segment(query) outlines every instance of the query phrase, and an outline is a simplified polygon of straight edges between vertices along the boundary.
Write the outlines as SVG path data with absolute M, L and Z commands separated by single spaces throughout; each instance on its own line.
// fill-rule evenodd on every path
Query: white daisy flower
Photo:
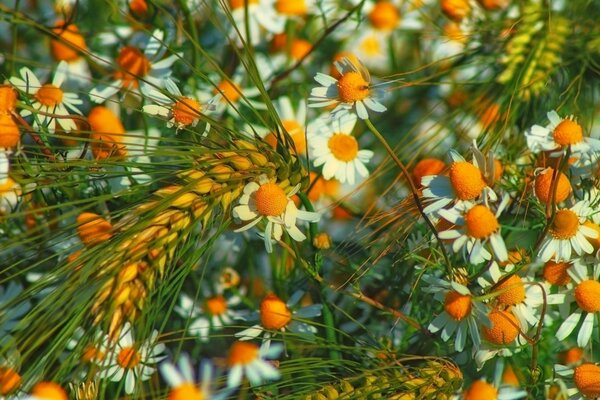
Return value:
M 493 290 L 491 292 L 498 295 L 492 299 L 492 304 L 496 307 L 504 309 L 510 309 L 513 314 L 518 318 L 521 328 L 525 333 L 531 327 L 536 326 L 540 321 L 541 308 L 544 304 L 562 304 L 565 299 L 564 294 L 550 294 L 550 285 L 544 282 L 539 282 L 531 277 L 522 277 L 516 274 L 512 274 L 508 278 L 504 279 L 506 275 L 501 272 L 497 263 L 493 262 L 485 276 L 478 279 L 478 284 L 485 289 Z
M 126 322 L 116 343 L 112 343 L 108 346 L 109 351 L 101 365 L 102 369 L 99 373 L 99 377 L 108 379 L 114 382 L 119 382 L 125 379 L 125 390 L 128 395 L 134 393 L 136 383 L 150 379 L 156 369 L 153 365 L 165 358 L 164 352 L 166 347 L 163 343 L 157 343 L 158 331 L 153 331 L 149 339 L 141 344 L 137 344 L 134 339 L 131 325 Z
M 482 368 L 485 362 L 497 356 L 504 357 L 511 357 L 514 351 L 520 351 L 520 347 L 512 348 L 506 346 L 513 344 L 517 339 L 520 339 L 521 326 L 518 318 L 512 313 L 510 309 L 504 310 L 497 308 L 489 310 L 488 318 L 491 323 L 489 326 L 481 326 L 481 332 L 484 339 L 479 349 L 475 349 L 473 358 L 478 369 Z
M 211 387 L 213 380 L 213 366 L 207 361 L 200 362 L 200 384 L 195 381 L 192 361 L 188 355 L 182 354 L 179 359 L 177 365 L 166 361 L 159 365 L 160 373 L 171 389 L 169 392 L 168 399 L 173 400 L 184 400 L 205 399 L 218 400 L 225 399 L 230 393 L 230 391 L 223 391 L 218 394 L 212 392 Z
M 600 265 L 594 265 L 592 276 L 589 276 L 589 271 L 587 266 L 577 263 L 569 268 L 567 272 L 574 281 L 574 285 L 565 292 L 566 295 L 564 303 L 566 305 L 576 304 L 575 310 L 566 317 L 569 313 L 569 308 L 563 314 L 563 318 L 565 317 L 556 334 L 556 338 L 561 341 L 570 336 L 582 320 L 577 337 L 577 343 L 579 347 L 585 347 L 590 341 L 594 327 L 598 325 L 598 314 L 600 311 L 600 283 L 598 279 L 600 275 Z
M 535 125 L 529 130 L 525 134 L 528 146 L 532 152 L 537 153 L 544 151 L 551 151 L 553 156 L 557 156 L 561 155 L 563 150 L 570 146 L 572 155 L 576 155 L 596 152 L 600 150 L 600 140 L 588 137 L 584 137 L 583 127 L 575 121 L 573 116 L 569 116 L 565 118 L 561 118 L 556 111 L 551 111 L 547 113 L 549 124 L 544 127 Z
M 165 58 L 162 58 L 166 51 L 164 44 L 164 32 L 160 30 L 155 30 L 149 39 L 143 51 L 133 46 L 125 46 L 120 50 L 115 62 L 118 69 L 113 73 L 114 82 L 108 85 L 101 85 L 94 88 L 90 91 L 90 98 L 93 102 L 100 103 L 122 90 L 127 91 L 138 90 L 143 94 L 148 94 L 153 87 L 163 88 L 165 81 L 170 79 L 172 65 L 181 55 L 175 54 Z
M 279 344 L 275 344 L 268 346 L 264 344 L 259 348 L 256 344 L 245 341 L 238 341 L 233 343 L 229 351 L 227 362 L 230 368 L 227 384 L 228 388 L 236 388 L 241 385 L 243 377 L 247 377 L 251 385 L 259 385 L 267 381 L 276 380 L 280 378 L 280 372 L 269 362 L 265 359 L 273 359 L 278 357 L 283 350 L 283 346 Z
M 554 369 L 555 373 L 560 379 L 558 383 L 560 389 L 567 395 L 569 400 L 576 400 L 595 399 L 600 398 L 600 366 L 593 363 L 584 363 L 575 367 L 555 364 Z M 557 379 L 552 380 L 557 382 Z
M 470 263 L 478 264 L 486 260 L 492 260 L 492 253 L 498 261 L 508 261 L 508 255 L 506 246 L 502 237 L 500 225 L 497 218 L 501 214 L 509 199 L 506 195 L 495 213 L 488 207 L 482 204 L 473 205 L 466 203 L 451 210 L 443 209 L 439 211 L 439 215 L 446 220 L 455 225 L 455 228 L 442 231 L 438 233 L 439 239 L 453 240 L 452 246 L 453 252 L 458 253 L 462 249 L 465 259 L 468 259 Z M 485 245 L 489 242 L 492 252 L 491 254 L 488 250 Z
M 260 324 L 255 325 L 243 331 L 236 333 L 235 336 L 241 340 L 248 340 L 256 338 L 262 334 L 265 341 L 270 343 L 271 331 L 279 331 L 283 332 L 287 331 L 305 336 L 310 339 L 313 338 L 317 330 L 314 326 L 307 324 L 304 320 L 310 318 L 314 318 L 321 315 L 322 304 L 315 304 L 300 308 L 296 307 L 298 303 L 304 294 L 304 291 L 296 291 L 290 298 L 287 303 L 284 302 L 273 293 L 269 294 L 261 301 L 259 314 Z
M 55 28 L 51 29 L 58 38 L 52 38 L 50 42 L 50 48 L 53 58 L 58 61 L 63 61 L 67 62 L 67 80 L 74 81 L 81 86 L 90 84 L 91 80 L 91 73 L 87 61 L 83 55 L 89 51 L 84 37 L 79 31 L 78 27 L 72 23 L 68 23 L 62 20 L 58 20 L 55 24 Z
M 71 112 L 81 115 L 81 111 L 76 107 L 84 103 L 75 93 L 64 92 L 61 87 L 67 76 L 68 65 L 65 61 L 61 61 L 58 65 L 51 83 L 41 84 L 39 80 L 29 68 L 25 67 L 21 68 L 20 73 L 21 78 L 14 77 L 9 80 L 11 84 L 21 91 L 32 97 L 31 104 L 33 111 L 26 109 L 21 110 L 20 114 L 24 117 L 34 114 L 33 127 L 46 127 L 51 134 L 55 131 L 56 123 L 66 132 L 77 129 L 74 119 L 68 118 Z
M 208 102 L 203 104 L 197 99 L 183 95 L 175 83 L 168 79 L 165 83 L 165 88 L 170 95 L 169 97 L 160 92 L 156 88 L 151 88 L 148 93 L 148 97 L 157 103 L 143 106 L 142 111 L 148 114 L 162 117 L 167 119 L 167 127 L 176 127 L 177 130 L 189 127 L 195 127 L 199 121 L 202 115 L 215 111 L 216 107 L 214 103 L 214 98 Z M 204 134 L 207 134 L 211 125 L 207 122 Z
M 291 198 L 299 189 L 299 185 L 295 186 L 288 194 L 278 185 L 270 180 L 263 174 L 257 182 L 250 182 L 244 187 L 243 194 L 239 200 L 239 205 L 233 208 L 233 216 L 243 221 L 251 221 L 235 231 L 240 232 L 250 229 L 266 218 L 266 224 L 264 232 L 264 241 L 267 252 L 272 252 L 272 240 L 277 241 L 281 239 L 284 229 L 294 241 L 302 241 L 307 238 L 296 225 L 298 219 L 310 222 L 317 222 L 320 218 L 320 214 L 297 209 L 296 205 Z
M 422 177 L 421 184 L 424 188 L 422 194 L 427 203 L 424 212 L 429 214 L 437 211 L 451 204 L 458 206 L 466 202 L 482 199 L 486 205 L 490 201 L 497 201 L 497 196 L 487 182 L 482 169 L 488 163 L 484 163 L 480 168 L 479 163 L 480 163 L 479 156 L 474 156 L 473 163 L 467 161 L 456 152 L 450 150 L 450 156 L 452 161 L 447 175 L 430 175 Z
M 317 167 L 323 166 L 322 175 L 327 180 L 335 177 L 341 183 L 345 183 L 354 184 L 356 174 L 362 177 L 366 177 L 370 174 L 365 166 L 375 154 L 370 150 L 360 150 L 358 140 L 351 135 L 358 118 L 353 114 L 345 114 L 327 123 L 323 121 L 316 129 L 316 133 L 311 133 L 309 140 L 314 166 Z
M 175 311 L 184 318 L 190 318 L 188 329 L 191 334 L 196 336 L 203 342 L 208 342 L 211 331 L 219 331 L 225 326 L 232 324 L 234 320 L 241 318 L 244 313 L 232 309 L 231 307 L 238 305 L 241 301 L 239 297 L 234 295 L 225 297 L 221 292 L 213 295 L 207 292 L 202 305 L 198 305 L 194 300 L 185 294 L 181 294 L 179 305 L 175 307 Z
M 238 47 L 242 47 L 245 41 L 249 45 L 254 46 L 260 43 L 262 39 L 267 39 L 270 35 L 283 32 L 285 26 L 286 18 L 277 13 L 273 5 L 273 0 L 229 0 L 228 3 L 233 23 L 229 30 L 228 34 Z M 250 36 L 246 37 L 248 31 Z M 267 35 L 262 34 L 266 31 Z
M 433 333 L 440 331 L 442 340 L 447 341 L 455 334 L 454 346 L 456 351 L 463 352 L 468 338 L 470 335 L 474 348 L 478 348 L 481 343 L 479 328 L 479 324 L 489 325 L 490 321 L 488 320 L 486 307 L 478 300 L 473 295 L 467 287 L 454 281 L 451 282 L 440 279 L 430 275 L 424 275 L 423 280 L 430 285 L 422 288 L 427 292 L 433 293 L 436 300 L 443 303 L 444 311 L 434 318 L 428 327 L 428 330 Z
M 587 217 L 594 213 L 586 201 L 580 201 L 569 209 L 561 209 L 557 210 L 547 235 L 541 246 L 538 254 L 541 260 L 545 262 L 552 258 L 556 261 L 570 261 L 573 251 L 578 255 L 590 254 L 595 250 L 588 238 L 596 239 L 600 236 L 597 231 L 592 228 L 585 225 Z
M 335 118 L 351 111 L 356 113 L 360 119 L 369 119 L 368 109 L 375 112 L 383 112 L 388 109 L 378 100 L 383 96 L 383 91 L 371 84 L 371 78 L 367 69 L 360 63 L 355 64 L 347 58 L 344 58 L 340 61 L 336 61 L 335 65 L 341 76 L 337 79 L 329 75 L 321 73 L 317 73 L 315 79 L 321 86 L 312 89 L 309 99 L 309 107 L 313 107 L 318 108 L 322 107 L 335 106 L 331 113 L 331 117 Z

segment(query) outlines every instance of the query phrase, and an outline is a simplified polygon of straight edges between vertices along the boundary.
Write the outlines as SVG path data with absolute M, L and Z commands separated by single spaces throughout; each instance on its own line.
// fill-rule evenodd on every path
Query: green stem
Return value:
M 342 360 L 342 355 L 338 348 L 338 344 L 335 329 L 334 318 L 332 313 L 326 302 L 324 290 L 321 293 L 321 303 L 323 307 L 323 316 L 325 325 L 326 333 L 326 338 L 328 343 L 330 358 L 333 360 Z
M 366 118 L 365 122 L 370 130 L 385 148 L 387 152 L 399 168 L 404 176 L 405 179 L 408 183 L 415 203 L 419 211 L 429 228 L 436 238 L 438 246 L 445 260 L 447 273 L 449 277 L 453 277 L 453 272 L 449 257 L 443 244 L 438 235 L 436 228 L 425 213 L 415 185 L 410 174 L 404 165 L 395 153 L 381 133 L 377 130 L 370 120 Z

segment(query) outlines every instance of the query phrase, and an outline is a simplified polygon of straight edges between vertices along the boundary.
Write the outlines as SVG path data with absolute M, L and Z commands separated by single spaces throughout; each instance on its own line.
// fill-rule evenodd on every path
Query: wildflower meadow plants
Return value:
M 600 28 L 600 5 L 597 1 L 485 0 L 6 0 L 0 2 L 0 399 L 355 399 L 600 399 Z

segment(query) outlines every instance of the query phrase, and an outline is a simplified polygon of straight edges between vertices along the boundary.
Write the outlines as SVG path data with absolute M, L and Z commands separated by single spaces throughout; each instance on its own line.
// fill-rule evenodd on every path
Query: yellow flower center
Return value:
M 222 80 L 213 91 L 214 94 L 221 94 L 223 98 L 220 100 L 225 101 L 232 103 L 237 102 L 241 96 L 239 86 L 235 83 L 231 81 L 227 80 Z
M 360 63 L 359 59 L 353 53 L 346 51 L 342 51 L 334 55 L 332 62 L 329 74 L 333 77 L 339 80 L 342 75 L 335 66 L 334 62 L 343 60 L 345 58 L 349 60 L 354 66 L 358 66 Z
M 293 60 L 299 60 L 306 56 L 310 52 L 312 48 L 312 44 L 305 40 L 300 39 L 296 39 L 292 41 L 289 51 L 289 54 Z
M 275 3 L 275 8 L 279 13 L 291 16 L 302 16 L 306 14 L 308 10 L 305 0 L 277 0 Z
M 579 217 L 573 211 L 566 209 L 561 210 L 557 211 L 553 222 L 549 230 L 551 235 L 556 239 L 564 240 L 569 239 L 575 236 L 579 228 Z
M 449 18 L 455 21 L 459 22 L 467 16 L 471 12 L 471 7 L 468 0 L 441 0 L 441 8 L 443 13 Z
M 83 352 L 81 358 L 83 362 L 101 361 L 105 358 L 105 354 L 94 346 L 88 346 Z
M 19 143 L 20 137 L 20 132 L 18 127 L 9 113 L 4 114 L 0 113 L 0 148 L 11 148 L 15 146 Z
M 419 161 L 415 166 L 412 172 L 413 178 L 416 185 L 421 186 L 421 181 L 422 177 L 430 175 L 438 175 L 444 170 L 446 166 L 444 162 L 438 159 L 434 158 L 427 158 Z
M 245 7 L 247 3 L 249 5 L 255 4 L 258 4 L 259 0 L 229 0 L 229 3 L 232 10 L 234 10 Z
M 245 365 L 250 363 L 257 359 L 259 355 L 259 348 L 256 344 L 244 341 L 238 341 L 233 343 L 230 349 L 228 357 L 228 362 L 229 366 L 240 365 Z
M 132 347 L 126 347 L 121 350 L 117 356 L 117 361 L 118 365 L 125 369 L 129 369 L 134 368 L 141 362 L 141 355 L 137 350 Z
M 461 200 L 473 200 L 481 195 L 482 192 L 486 185 L 481 172 L 477 167 L 470 163 L 465 161 L 460 161 L 458 162 L 453 162 L 450 168 L 449 175 L 451 184 L 457 196 Z
M 600 311 L 600 282 L 592 280 L 585 280 L 578 284 L 575 289 L 574 293 L 576 302 L 581 309 L 589 313 L 595 313 Z
M 496 309 L 490 312 L 488 316 L 491 322 L 491 328 L 485 327 L 482 328 L 483 336 L 490 342 L 499 345 L 509 344 L 515 340 L 519 333 L 519 322 L 515 316 L 509 311 L 505 311 Z
M 476 239 L 483 239 L 488 237 L 499 229 L 500 226 L 495 216 L 490 209 L 483 205 L 476 205 L 467 211 L 464 217 L 465 219 L 465 224 L 467 235 Z
M 575 385 L 580 392 L 580 393 L 589 398 L 596 398 L 600 396 L 600 366 L 589 363 L 585 363 L 574 368 L 574 373 L 573 378 Z
M 92 149 L 93 156 L 97 159 L 105 159 L 112 156 L 121 158 L 127 156 L 127 149 L 125 145 L 121 144 L 123 137 L 125 133 L 125 129 L 118 116 L 108 108 L 103 106 L 96 106 L 90 112 L 88 116 L 88 120 L 91 132 L 90 137 L 93 140 L 90 145 Z
M 36 92 L 35 97 L 41 104 L 49 107 L 53 107 L 61 103 L 64 95 L 63 91 L 59 88 L 51 84 L 45 84 Z
M 67 400 L 68 397 L 64 389 L 59 385 L 55 383 L 51 382 L 40 382 L 33 387 L 31 394 L 36 397 L 40 399 L 49 400 Z
M 499 304 L 510 306 L 516 305 L 522 303 L 525 299 L 525 288 L 521 278 L 516 275 L 512 275 L 507 279 L 496 287 L 496 291 L 502 294 L 496 297 Z
M 332 197 L 336 196 L 339 191 L 340 185 L 339 181 L 333 178 L 329 180 L 325 180 L 322 176 L 317 176 L 317 174 L 311 171 L 309 175 L 309 179 L 311 184 L 309 193 L 308 191 L 308 196 L 311 201 L 316 201 L 323 196 L 328 196 Z
M 170 391 L 167 400 L 203 400 L 204 397 L 200 389 L 196 385 L 189 383 L 184 383 Z
M 558 124 L 554 130 L 553 134 L 554 140 L 556 143 L 562 146 L 566 146 L 576 144 L 583 140 L 583 131 L 581 125 L 580 125 L 574 121 L 567 119 L 565 119 Z
M 140 17 L 141 17 L 145 16 L 148 11 L 149 7 L 145 0 L 130 0 L 129 3 L 129 7 L 134 14 Z
M 579 361 L 583 358 L 583 353 L 584 355 L 583 349 L 578 347 L 573 347 L 559 354 L 559 359 L 561 363 L 567 365 L 575 363 Z
M 337 84 L 341 102 L 351 103 L 362 100 L 369 96 L 370 91 L 368 82 L 364 80 L 363 76 L 358 72 L 352 71 L 346 73 L 340 77 Z
M 283 328 L 291 321 L 291 313 L 286 304 L 274 294 L 268 294 L 262 301 L 260 305 L 260 317 L 262 326 L 267 329 L 276 330 Z
M 400 14 L 396 6 L 394 6 L 391 2 L 387 1 L 381 1 L 376 3 L 374 7 L 368 16 L 369 20 L 374 27 L 378 29 L 383 30 L 389 31 L 394 29 L 397 27 L 400 20 Z
M 567 284 L 571 282 L 571 279 L 567 271 L 572 264 L 565 262 L 559 262 L 549 261 L 545 263 L 543 270 L 543 276 L 545 280 L 554 285 L 562 286 Z
M 382 54 L 382 50 L 380 42 L 373 34 L 363 39 L 360 43 L 360 47 L 363 53 L 372 56 L 376 56 Z
M 198 119 L 201 110 L 201 106 L 199 102 L 191 98 L 183 97 L 173 105 L 172 110 L 173 117 L 175 121 L 179 124 L 185 125 L 189 125 Z
M 345 162 L 349 162 L 354 160 L 357 156 L 358 150 L 358 142 L 353 136 L 345 134 L 340 133 L 336 133 L 331 136 L 328 141 L 328 146 L 332 154 L 337 160 Z
M 504 369 L 502 377 L 502 383 L 505 384 L 513 386 L 520 386 L 520 383 L 518 378 L 513 368 L 509 365 Z
M 451 41 L 454 41 L 460 43 L 466 43 L 467 39 L 467 35 L 463 31 L 459 23 L 451 22 L 447 22 L 443 28 L 444 36 Z
M 255 192 L 255 202 L 257 210 L 262 216 L 280 216 L 285 210 L 288 203 L 288 199 L 283 189 L 274 183 L 265 183 Z
M 552 201 L 552 183 L 554 171 L 552 168 L 548 168 L 537 176 L 535 179 L 535 194 L 541 202 L 547 204 Z M 560 172 L 556 178 L 557 179 L 556 186 L 555 203 L 560 203 L 567 199 L 572 190 L 570 183 L 566 175 Z
M 482 380 L 478 380 L 473 382 L 469 388 L 464 392 L 464 400 L 496 400 L 497 398 L 498 390 L 488 383 Z
M 14 391 L 20 386 L 21 382 L 21 376 L 13 369 L 9 367 L 0 367 L 0 395 L 6 395 Z
M 217 295 L 206 300 L 206 305 L 208 312 L 212 315 L 223 315 L 227 310 L 227 304 L 225 298 L 221 295 Z
M 56 22 L 57 27 L 52 30 L 57 35 L 59 39 L 52 39 L 50 43 L 51 52 L 55 60 L 76 61 L 80 56 L 80 51 L 86 51 L 87 49 L 84 37 L 79 32 L 78 27 L 72 24 L 66 25 L 64 21 L 60 20 Z
M 115 78 L 123 81 L 123 87 L 139 87 L 138 78 L 142 78 L 147 75 L 151 68 L 151 63 L 139 49 L 130 46 L 126 46 L 120 50 L 119 54 L 116 60 L 117 65 L 119 66 L 120 70 L 115 72 Z
M 306 141 L 304 128 L 295 120 L 283 120 L 282 124 L 285 129 L 291 137 L 294 143 L 295 148 L 297 154 L 303 154 L 306 149 Z M 270 133 L 263 139 L 275 149 L 277 145 L 277 138 L 274 133 Z
M 11 112 L 15 109 L 17 97 L 17 93 L 14 88 L 8 85 L 0 85 L 0 114 L 6 114 Z
M 459 321 L 463 319 L 471 314 L 472 306 L 471 295 L 463 295 L 455 291 L 449 291 L 446 295 L 444 303 L 444 309 L 454 320 Z

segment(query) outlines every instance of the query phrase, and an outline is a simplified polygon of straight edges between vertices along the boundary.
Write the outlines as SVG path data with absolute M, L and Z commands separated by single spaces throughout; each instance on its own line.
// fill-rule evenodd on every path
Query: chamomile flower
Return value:
M 294 187 L 287 193 L 276 183 L 269 180 L 266 176 L 262 175 L 257 182 L 250 182 L 244 187 L 243 194 L 239 200 L 239 205 L 233 208 L 233 216 L 243 221 L 251 221 L 235 231 L 241 232 L 251 228 L 266 218 L 266 225 L 264 231 L 264 241 L 267 252 L 272 252 L 272 240 L 280 240 L 285 229 L 293 240 L 302 241 L 307 238 L 296 225 L 298 219 L 310 222 L 317 222 L 320 218 L 319 214 L 298 209 L 291 198 L 299 189 L 299 185 Z
M 155 30 L 149 39 L 143 51 L 136 47 L 129 45 L 121 48 L 115 61 L 117 68 L 113 75 L 114 81 L 108 85 L 101 85 L 94 88 L 90 91 L 90 98 L 93 102 L 101 103 L 122 90 L 126 92 L 139 90 L 143 94 L 148 94 L 153 87 L 163 88 L 165 80 L 170 79 L 172 65 L 180 55 L 172 55 L 165 58 L 162 58 L 166 50 L 163 43 L 165 39 L 163 30 Z
M 481 332 L 484 339 L 480 348 L 475 351 L 473 358 L 476 363 L 478 369 L 482 368 L 485 362 L 497 356 L 506 357 L 513 355 L 513 349 L 506 346 L 513 344 L 520 336 L 521 326 L 518 318 L 509 310 L 504 310 L 496 308 L 490 310 L 487 315 L 491 325 L 481 327 Z
M 474 348 L 478 348 L 481 342 L 479 331 L 479 324 L 490 324 L 486 315 L 487 311 L 484 305 L 479 301 L 475 299 L 473 295 L 467 287 L 454 281 L 450 282 L 428 275 L 424 275 L 423 280 L 429 284 L 424 290 L 434 294 L 434 298 L 443 304 L 444 310 L 428 325 L 428 330 L 433 333 L 440 331 L 442 340 L 447 341 L 455 334 L 454 346 L 456 351 L 461 352 L 464 350 L 468 336 L 470 335 Z
M 63 91 L 61 87 L 67 76 L 68 65 L 65 61 L 61 61 L 58 65 L 51 83 L 41 84 L 39 80 L 29 68 L 25 67 L 21 68 L 20 73 L 20 78 L 14 77 L 10 79 L 10 83 L 27 95 L 31 97 L 31 106 L 33 110 L 24 109 L 19 113 L 24 117 L 35 114 L 33 127 L 46 127 L 50 132 L 54 132 L 57 123 L 64 131 L 69 132 L 76 129 L 75 121 L 69 117 L 71 112 L 81 115 L 81 111 L 76 107 L 84 103 L 76 94 Z
M 316 128 L 317 133 L 311 135 L 309 140 L 314 166 L 317 167 L 323 166 L 322 175 L 327 180 L 335 177 L 340 183 L 345 183 L 354 184 L 356 174 L 362 177 L 366 177 L 370 174 L 364 164 L 369 162 L 374 153 L 369 150 L 360 150 L 357 139 L 351 134 L 357 121 L 355 114 L 346 114 L 328 123 L 323 122 L 320 127 Z
M 213 382 L 213 367 L 209 362 L 205 361 L 200 363 L 199 373 L 200 383 L 196 382 L 193 369 L 193 365 L 189 356 L 182 354 L 179 359 L 177 365 L 167 361 L 163 362 L 159 366 L 160 373 L 171 389 L 169 392 L 168 399 L 173 400 L 198 400 L 203 399 L 220 400 L 226 398 L 229 392 L 225 391 L 218 394 L 212 393 L 211 386 Z
M 85 39 L 75 24 L 66 22 L 62 20 L 57 20 L 52 31 L 57 37 L 50 40 L 50 48 L 53 58 L 58 61 L 65 61 L 67 64 L 67 79 L 75 81 L 81 85 L 86 85 L 90 83 L 91 79 L 91 73 L 87 61 L 83 55 L 88 51 Z
M 148 96 L 157 103 L 143 106 L 142 110 L 148 114 L 162 117 L 167 119 L 167 127 L 174 127 L 178 130 L 188 127 L 195 127 L 203 114 L 209 113 L 215 110 L 214 98 L 203 104 L 193 97 L 184 96 L 173 81 L 168 80 L 164 83 L 167 91 L 171 96 L 166 96 L 154 88 L 149 89 Z M 206 123 L 205 135 L 210 128 L 210 124 Z
M 589 343 L 594 327 L 598 325 L 598 320 L 600 309 L 600 283 L 598 279 L 600 275 L 600 266 L 596 264 L 590 277 L 588 267 L 582 264 L 575 264 L 568 269 L 568 273 L 575 283 L 566 293 L 565 304 L 576 303 L 576 308 L 561 324 L 556 334 L 556 338 L 561 341 L 570 336 L 582 320 L 577 337 L 577 343 L 579 347 L 584 347 Z
M 545 127 L 535 125 L 529 130 L 525 134 L 528 146 L 532 152 L 537 153 L 544 151 L 553 151 L 552 156 L 557 156 L 561 155 L 563 150 L 569 146 L 573 155 L 596 152 L 600 149 L 600 140 L 584 136 L 583 128 L 579 123 L 575 121 L 573 116 L 561 118 L 556 111 L 549 111 L 547 115 L 549 122 Z
M 240 303 L 240 298 L 234 295 L 225 297 L 222 293 L 218 293 L 214 295 L 207 293 L 202 305 L 196 304 L 193 299 L 185 294 L 181 294 L 179 305 L 175 307 L 175 311 L 184 318 L 190 318 L 190 323 L 188 329 L 190 333 L 196 336 L 203 342 L 207 342 L 210 337 L 210 332 L 221 330 L 224 326 L 229 325 L 236 319 L 240 319 L 244 313 L 231 309 Z
M 67 392 L 59 384 L 52 382 L 40 382 L 35 384 L 31 390 L 31 394 L 18 398 L 21 400 L 68 400 Z
M 127 394 L 132 394 L 135 389 L 136 383 L 150 379 L 155 370 L 154 365 L 166 357 L 162 354 L 165 350 L 165 345 L 162 343 L 157 343 L 158 333 L 156 329 L 147 340 L 140 344 L 135 342 L 131 325 L 126 322 L 117 341 L 109 345 L 109 351 L 101 365 L 103 370 L 99 372 L 99 377 L 108 379 L 114 382 L 119 382 L 125 379 L 125 390 Z
M 546 236 L 541 246 L 538 255 L 543 262 L 553 259 L 556 261 L 570 261 L 573 251 L 578 255 L 591 254 L 594 249 L 589 239 L 595 239 L 599 237 L 598 232 L 592 228 L 585 225 L 586 217 L 590 216 L 593 212 L 586 201 L 580 201 L 569 209 L 564 208 L 556 211 L 554 218 Z
M 451 210 L 443 209 L 439 211 L 439 215 L 446 220 L 456 226 L 454 229 L 450 229 L 439 232 L 440 239 L 453 240 L 452 245 L 453 251 L 457 253 L 462 250 L 465 257 L 470 263 L 477 264 L 487 260 L 491 260 L 493 254 L 498 261 L 504 261 L 508 260 L 508 254 L 504 240 L 502 237 L 500 225 L 497 219 L 508 201 L 503 201 L 498 208 L 495 213 L 488 207 L 482 204 L 470 205 L 466 203 Z M 492 252 L 491 254 L 486 247 L 489 242 Z M 508 200 L 508 196 L 504 199 Z
M 227 363 L 230 369 L 226 385 L 230 388 L 236 388 L 241 385 L 243 377 L 246 376 L 251 385 L 259 385 L 267 381 L 276 380 L 280 378 L 280 372 L 266 359 L 272 359 L 276 358 L 281 354 L 283 347 L 279 344 L 273 344 L 268 347 L 265 343 L 260 347 L 253 343 L 245 341 L 235 341 L 230 348 Z
M 555 373 L 561 379 L 561 383 L 565 386 L 564 391 L 570 400 L 596 399 L 600 397 L 600 366 L 594 363 L 584 363 L 577 366 L 568 366 L 557 364 L 554 367 Z
M 452 161 L 447 175 L 431 175 L 422 177 L 421 184 L 424 188 L 422 194 L 423 198 L 427 201 L 423 212 L 429 213 L 433 213 L 451 204 L 457 206 L 467 202 L 483 199 L 485 203 L 497 200 L 496 194 L 489 186 L 481 169 L 476 165 L 478 157 L 474 157 L 473 163 L 467 161 L 461 156 L 452 150 L 450 154 Z
M 208 79 L 211 85 L 202 86 L 197 94 L 199 101 L 204 104 L 211 103 L 214 108 L 214 114 L 219 116 L 226 112 L 229 115 L 235 118 L 241 118 L 240 106 L 244 106 L 257 109 L 265 109 L 266 107 L 262 102 L 251 99 L 260 95 L 260 91 L 256 86 L 243 84 L 244 76 L 242 71 L 238 70 L 230 77 L 225 76 L 221 77 L 214 75 L 209 75 Z
M 261 302 L 259 315 L 260 323 L 234 335 L 242 340 L 248 340 L 253 339 L 263 334 L 265 341 L 269 342 L 271 335 L 270 331 L 287 331 L 311 337 L 318 331 L 315 327 L 303 322 L 304 319 L 310 318 L 314 318 L 321 315 L 322 304 L 315 304 L 300 308 L 296 307 L 305 292 L 299 291 L 292 295 L 287 303 L 284 302 L 274 294 L 268 294 Z
M 383 94 L 382 90 L 372 85 L 370 75 L 368 71 L 360 62 L 355 63 L 344 57 L 341 61 L 336 61 L 335 65 L 340 74 L 339 78 L 335 78 L 329 75 L 321 73 L 317 73 L 315 79 L 321 86 L 312 89 L 309 99 L 309 107 L 317 107 L 315 108 L 334 106 L 330 116 L 336 118 L 349 112 L 354 112 L 362 119 L 369 119 L 368 109 L 374 112 L 383 112 L 388 109 L 379 101 Z
M 281 121 L 281 123 L 293 141 L 293 149 L 289 146 L 294 153 L 300 155 L 306 153 L 306 138 L 307 132 L 313 132 L 319 124 L 317 123 L 309 123 L 307 126 L 307 109 L 305 101 L 301 101 L 295 110 L 289 97 L 283 96 L 273 103 Z M 255 127 L 254 128 L 261 137 L 274 148 L 276 148 L 280 138 L 275 133 L 264 128 L 263 133 Z M 284 147 L 287 143 L 281 137 Z
M 230 13 L 234 23 L 229 29 L 228 35 L 235 43 L 238 47 L 242 47 L 245 41 L 252 46 L 259 44 L 261 40 L 266 38 L 270 35 L 282 32 L 284 29 L 286 18 L 276 12 L 272 0 L 229 0 L 228 3 Z M 249 31 L 249 38 L 245 36 Z

